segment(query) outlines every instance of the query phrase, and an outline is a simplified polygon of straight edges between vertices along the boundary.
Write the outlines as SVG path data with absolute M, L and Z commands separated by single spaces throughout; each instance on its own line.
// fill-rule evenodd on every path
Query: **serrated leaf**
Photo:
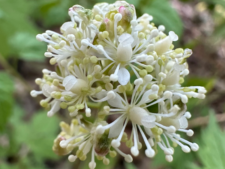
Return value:
M 201 136 L 200 142 L 201 146 L 198 152 L 199 158 L 201 161 L 204 167 L 204 169 L 209 169 L 213 168 L 220 169 L 224 169 L 225 163 L 224 159 L 225 155 L 225 148 L 224 144 L 225 136 L 225 132 L 221 130 L 216 121 L 216 119 L 214 113 L 210 113 L 210 117 L 209 124 L 206 129 L 203 130 Z
M 168 0 L 154 0 L 148 5 L 144 6 L 142 11 L 149 14 L 153 16 L 153 22 L 158 25 L 164 25 L 166 28 L 166 32 L 173 31 L 180 37 L 182 35 L 183 29 L 183 25 L 181 20 L 178 14 L 175 9 L 171 7 L 171 5 Z
M 22 143 L 27 145 L 30 150 L 35 156 L 40 158 L 43 159 L 47 158 L 48 159 L 55 159 L 58 157 L 53 153 L 52 148 L 53 142 L 57 135 L 58 128 L 59 122 L 58 118 L 55 116 L 51 118 L 48 118 L 45 112 L 38 112 L 33 116 L 31 121 L 27 123 L 22 123 L 18 125 L 15 129 L 15 138 L 18 143 L 22 144 Z
M 4 129 L 9 117 L 10 117 L 11 113 L 12 113 L 12 109 L 14 101 L 13 96 L 14 86 L 12 78 L 6 73 L 4 72 L 0 72 L 0 118 L 0 131 L 2 131 Z

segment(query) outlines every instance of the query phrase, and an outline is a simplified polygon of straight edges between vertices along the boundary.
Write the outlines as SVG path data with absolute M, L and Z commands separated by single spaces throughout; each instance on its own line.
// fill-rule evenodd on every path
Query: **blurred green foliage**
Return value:
M 53 141 L 59 131 L 59 119 L 55 116 L 51 118 L 47 118 L 45 111 L 29 112 L 34 114 L 31 118 L 27 118 L 24 108 L 18 102 L 19 98 L 14 97 L 15 89 L 15 85 L 17 77 L 13 77 L 5 71 L 0 71 L 0 169 L 46 169 L 50 166 L 54 166 L 54 168 L 72 168 L 68 162 L 57 165 L 60 162 L 58 157 L 53 153 L 51 149 Z M 46 50 L 46 44 L 36 41 L 35 37 L 37 33 L 42 32 L 48 29 L 58 31 L 61 24 L 69 19 L 67 11 L 69 7 L 75 4 L 79 4 L 87 8 L 91 8 L 96 2 L 103 2 L 100 0 L 0 0 L 0 57 L 17 62 L 21 60 L 28 62 L 34 61 L 44 63 L 44 53 Z M 160 151 L 156 156 L 150 165 L 152 169 L 161 167 L 167 169 L 224 169 L 225 164 L 223 159 L 225 154 L 225 147 L 223 143 L 225 139 L 225 134 L 217 124 L 214 115 L 211 113 L 210 122 L 206 129 L 197 129 L 197 134 L 195 140 L 200 144 L 200 150 L 196 153 L 185 154 L 178 148 L 176 148 L 173 163 L 166 162 L 163 152 Z M 150 13 L 154 18 L 153 22 L 159 25 L 164 24 L 167 32 L 172 30 L 176 32 L 181 40 L 183 32 L 183 24 L 181 19 L 176 10 L 170 4 L 169 0 L 126 0 L 130 3 L 134 4 L 137 10 L 138 17 L 144 13 Z M 204 2 L 207 6 L 216 22 L 216 27 L 214 33 L 214 37 L 225 37 L 225 20 L 216 10 L 216 5 L 220 5 L 225 8 L 225 0 L 201 0 L 197 2 Z M 194 85 L 205 86 L 209 92 L 215 86 L 216 77 L 207 78 L 195 77 L 189 77 L 184 85 Z M 201 101 L 196 102 L 194 99 L 189 102 L 188 107 L 190 111 L 200 109 L 200 115 L 206 116 L 210 110 L 209 106 L 205 103 Z M 98 169 L 113 168 L 118 164 L 118 158 L 113 158 L 107 167 L 100 162 L 97 163 Z M 125 164 L 125 169 L 133 169 L 138 168 L 133 164 Z M 84 169 L 88 168 L 87 162 L 75 167 Z M 56 165 L 46 165 L 49 161 Z M 114 0 L 105 0 L 105 2 L 114 2 Z M 2 67 L 8 67 L 2 61 Z M 192 0 L 182 0 L 189 3 Z
M 0 131 L 3 131 L 5 128 L 5 126 L 12 112 L 12 108 L 14 103 L 13 95 L 14 87 L 12 78 L 6 73 L 1 71 L 0 72 L 0 106 L 0 110 L 1 114 L 0 119 Z
M 57 135 L 58 130 L 59 120 L 56 116 L 52 118 L 48 119 L 45 112 L 36 112 L 29 121 L 30 122 L 26 122 L 23 118 L 25 114 L 24 110 L 17 105 L 11 106 L 13 110 L 13 114 L 8 123 L 7 128 L 1 135 L 2 143 L 4 145 L 0 145 L 0 157 L 7 161 L 11 162 L 10 164 L 0 161 L 0 165 L 5 167 L 1 169 L 14 169 L 27 168 L 42 169 L 46 168 L 43 162 L 45 159 L 52 160 L 56 160 L 59 158 L 52 152 L 52 147 L 53 141 Z

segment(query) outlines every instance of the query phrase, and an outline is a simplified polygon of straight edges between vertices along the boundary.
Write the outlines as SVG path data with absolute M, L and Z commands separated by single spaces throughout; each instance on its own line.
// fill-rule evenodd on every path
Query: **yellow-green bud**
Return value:
M 143 69 L 139 71 L 139 73 L 141 77 L 145 77 L 147 75 L 147 71 L 144 69 Z
M 105 83 L 110 83 L 110 77 L 108 76 L 104 76 L 103 81 Z
M 126 86 L 126 90 L 128 91 L 132 91 L 133 89 L 133 85 L 130 83 L 129 82 Z
M 114 156 L 115 158 L 117 154 L 116 151 L 110 151 L 109 153 L 110 157 L 114 158 Z
M 149 65 L 147 65 L 145 69 L 146 69 L 148 73 L 152 72 L 154 70 L 153 66 Z
M 67 104 L 65 102 L 61 102 L 60 105 L 60 106 L 62 109 L 66 109 L 67 108 Z
M 123 34 L 124 30 L 122 26 L 119 25 L 117 28 L 117 32 L 119 35 Z
M 140 142 L 138 142 L 138 149 L 140 150 L 142 147 L 142 143 Z
M 54 79 L 53 82 L 54 87 L 55 86 L 59 86 L 59 80 L 58 79 Z
M 85 64 L 89 63 L 89 58 L 85 57 L 83 60 L 84 65 Z
M 49 62 L 51 65 L 52 65 L 56 64 L 57 60 L 56 62 L 56 58 L 51 58 Z
M 81 150 L 77 150 L 76 152 L 76 156 L 79 158 L 83 156 L 83 151 Z
M 130 148 L 134 145 L 133 144 L 132 140 L 129 140 L 126 142 L 126 146 L 129 148 Z
M 57 34 L 53 34 L 52 37 L 53 40 L 57 40 L 59 37 Z
M 105 84 L 106 91 L 107 89 L 108 91 L 113 89 L 113 85 L 110 83 L 109 83 Z
M 110 163 L 109 159 L 104 157 L 103 159 L 103 163 L 106 165 L 108 165 Z
M 91 56 L 90 59 L 91 62 L 95 64 L 95 62 L 96 64 L 98 60 L 96 56 Z
M 45 108 L 48 106 L 48 102 L 45 100 L 41 100 L 40 103 L 41 106 Z
M 180 54 L 178 53 L 183 53 L 185 51 L 181 48 L 177 48 L 176 50 L 175 48 L 175 53 Z
M 85 161 L 87 157 L 88 156 L 84 155 L 78 159 L 82 160 L 80 161 Z
M 62 95 L 61 92 L 55 92 L 54 97 L 55 95 L 55 99 L 60 99 Z
M 95 92 L 98 93 L 101 91 L 102 91 L 102 87 L 100 86 L 96 88 Z
M 154 100 L 158 98 L 158 95 L 156 94 L 152 94 L 147 97 L 151 100 Z
M 103 156 L 101 156 L 97 155 L 97 159 L 99 160 L 103 160 Z
M 80 109 L 84 109 L 84 104 L 79 104 L 78 106 L 77 104 L 77 109 L 82 110 Z
M 69 106 L 68 109 L 69 112 L 74 112 L 76 108 L 75 106 Z
M 64 98 L 66 101 L 71 101 L 72 99 L 72 97 L 67 95 L 65 95 Z
M 138 35 L 138 36 L 140 39 L 144 39 L 145 38 L 145 34 L 142 32 L 141 31 Z
M 123 133 L 122 139 L 121 140 L 122 142 L 126 142 L 128 139 L 127 133 Z
M 151 89 L 152 85 L 153 84 L 148 84 L 146 87 L 147 90 Z
M 77 119 L 73 119 L 72 122 L 74 125 L 78 125 L 79 124 Z
M 103 38 L 105 39 L 109 37 L 109 32 L 108 31 L 104 31 L 102 34 Z
M 184 81 L 184 78 L 182 77 L 180 77 L 179 82 L 181 85 Z
M 158 63 L 160 66 L 164 65 L 163 60 L 159 59 L 158 62 Z
M 92 75 L 88 75 L 87 78 L 90 82 L 91 81 L 93 80 L 93 76 Z
M 102 17 L 101 16 L 97 14 L 96 16 L 95 14 L 95 20 L 100 21 L 102 21 Z
M 94 75 L 96 79 L 101 79 L 102 75 L 100 72 L 98 73 L 97 73 Z
M 42 81 L 40 78 L 37 78 L 35 81 L 36 84 L 39 85 L 43 82 Z
M 126 88 L 125 86 L 119 85 L 118 88 L 118 92 L 121 93 L 125 92 Z

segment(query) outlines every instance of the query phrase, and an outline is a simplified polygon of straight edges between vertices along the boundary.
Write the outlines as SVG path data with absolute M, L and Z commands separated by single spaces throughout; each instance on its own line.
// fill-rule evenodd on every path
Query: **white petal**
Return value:
M 125 33 L 121 35 L 118 40 L 120 41 L 118 42 L 125 44 L 125 45 L 130 44 L 132 44 L 134 40 L 134 39 L 131 34 Z
M 107 91 L 105 90 L 103 90 L 98 93 L 94 95 L 94 97 L 100 100 L 101 99 L 107 96 Z
M 117 49 L 117 57 L 119 61 L 127 62 L 131 60 L 132 54 L 132 49 L 131 44 L 126 44 L 120 43 Z
M 82 72 L 81 72 L 79 67 L 75 65 L 74 68 L 75 72 L 78 77 L 78 78 L 82 77 Z
M 138 32 L 134 32 L 133 35 L 134 40 L 132 44 L 131 45 L 133 49 L 134 45 L 135 47 L 138 42 Z
M 156 42 L 155 46 L 155 50 L 159 56 L 160 55 L 161 55 L 169 50 L 172 43 L 172 41 L 170 37 L 168 36 L 164 38 L 165 39 L 160 40 L 157 42 Z
M 116 93 L 116 97 L 113 99 L 109 99 L 108 102 L 110 105 L 111 106 L 117 108 L 125 108 L 124 103 L 123 105 L 124 100 L 123 99 L 120 95 Z
M 172 41 L 177 41 L 178 40 L 178 36 L 174 33 L 176 32 L 171 31 L 170 30 L 169 35 Z
M 155 123 L 156 117 L 154 115 L 150 115 L 148 116 L 144 116 L 141 121 L 141 122 L 144 127 L 151 128 L 155 127 Z
M 182 129 L 186 129 L 188 126 L 188 122 L 185 116 L 182 116 L 179 120 L 180 128 Z
M 123 127 L 124 119 L 125 121 L 125 116 L 122 116 L 124 117 L 120 117 L 122 118 L 116 122 L 110 129 L 108 138 L 113 138 L 117 137 L 120 133 Z
M 134 30 L 139 32 L 140 31 L 144 28 L 143 26 L 139 24 L 139 25 L 136 26 Z
M 180 72 L 184 70 L 186 67 L 187 66 L 183 65 L 175 64 L 174 67 L 175 70 Z
M 154 92 L 151 90 L 149 90 L 145 92 L 142 97 L 138 104 L 141 105 L 145 103 L 147 103 L 151 100 L 147 97 L 150 97 L 148 96 Z
M 63 85 L 68 92 L 73 86 L 74 86 L 77 81 L 76 77 L 72 76 L 74 75 L 68 75 L 70 76 L 65 77 L 63 81 Z
M 73 28 L 74 27 L 74 23 L 70 21 L 71 22 L 66 22 L 62 25 L 60 29 L 65 32 L 68 28 Z
M 60 110 L 60 101 L 53 101 L 51 104 L 51 110 L 46 114 L 50 117 L 54 115 L 54 114 Z
M 162 82 L 164 85 L 169 85 L 180 84 L 178 83 L 179 81 L 179 76 L 180 78 L 179 73 L 178 71 L 174 71 L 168 75 L 167 76 Z
M 153 134 L 150 128 L 144 127 L 144 129 L 147 135 L 152 137 L 153 135 Z
M 130 75 L 129 71 L 125 68 L 121 68 L 120 70 L 119 68 L 118 75 L 118 82 L 122 85 L 126 85 L 130 80 Z
M 51 87 L 47 84 L 44 84 L 42 88 L 42 91 L 45 96 L 48 97 L 50 96 L 52 91 L 53 91 Z

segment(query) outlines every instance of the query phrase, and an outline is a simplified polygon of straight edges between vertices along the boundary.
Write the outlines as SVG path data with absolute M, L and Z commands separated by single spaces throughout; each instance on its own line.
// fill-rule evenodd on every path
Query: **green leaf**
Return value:
M 4 72 L 0 72 L 0 106 L 0 131 L 4 131 L 3 130 L 12 112 L 12 109 L 14 101 L 13 96 L 14 86 L 13 81 L 10 76 L 6 73 Z
M 53 142 L 57 135 L 58 128 L 59 122 L 58 118 L 55 116 L 51 118 L 48 118 L 45 112 L 38 112 L 33 116 L 31 121 L 27 123 L 22 123 L 18 121 L 17 123 L 20 123 L 14 128 L 15 130 L 15 138 L 18 143 L 22 144 L 26 144 L 34 156 L 35 156 L 42 159 L 56 159 L 57 157 L 53 152 L 52 150 Z
M 140 1 L 138 0 L 125 0 L 129 3 L 132 4 L 136 7 L 138 7 L 138 5 Z
M 32 15 L 37 19 L 41 21 L 44 25 L 44 26 L 49 28 L 51 26 L 58 25 L 56 26 L 61 25 L 68 20 L 70 20 L 70 18 L 67 11 L 72 6 L 76 4 L 72 1 L 68 0 L 48 0 L 50 1 L 42 0 L 37 1 L 33 1 L 32 5 L 33 9 L 33 11 Z
M 144 6 L 142 11 L 149 14 L 153 16 L 153 22 L 158 25 L 164 25 L 166 28 L 166 32 L 173 31 L 180 37 L 182 35 L 183 29 L 183 25 L 181 20 L 178 14 L 175 9 L 171 7 L 171 5 L 168 0 L 153 0 L 155 1 L 150 1 L 151 3 Z
M 0 0 L 0 27 L 0 40 L 1 38 L 0 45 L 0 49 L 2 56 L 6 56 L 10 54 L 15 54 L 13 50 L 12 51 L 8 40 L 8 38 L 13 38 L 15 34 L 15 33 L 23 31 L 29 32 L 34 34 L 34 36 L 37 32 L 36 28 L 34 26 L 29 19 L 29 15 L 31 10 L 29 3 L 30 4 L 28 0 Z
M 30 33 L 24 32 L 19 32 L 15 34 L 15 36 L 9 39 L 9 43 L 12 49 L 18 54 L 21 59 L 29 61 L 43 61 L 45 57 L 44 56 L 43 54 L 46 50 L 46 45 L 45 43 L 41 43 L 38 41 L 36 39 L 34 35 Z
M 209 124 L 206 129 L 204 129 L 201 133 L 200 145 L 201 145 L 199 150 L 198 153 L 199 158 L 201 161 L 204 167 L 204 169 L 210 169 L 214 168 L 219 169 L 224 169 L 225 163 L 224 156 L 225 158 L 225 147 L 224 143 L 225 137 L 225 132 L 221 130 L 216 121 L 216 119 L 214 113 L 210 113 L 210 117 Z
M 185 79 L 185 83 L 181 86 L 202 86 L 206 88 L 207 92 L 211 91 L 213 88 L 215 84 L 216 80 L 215 78 L 211 77 L 212 78 L 198 77 L 193 77 L 190 76 Z

